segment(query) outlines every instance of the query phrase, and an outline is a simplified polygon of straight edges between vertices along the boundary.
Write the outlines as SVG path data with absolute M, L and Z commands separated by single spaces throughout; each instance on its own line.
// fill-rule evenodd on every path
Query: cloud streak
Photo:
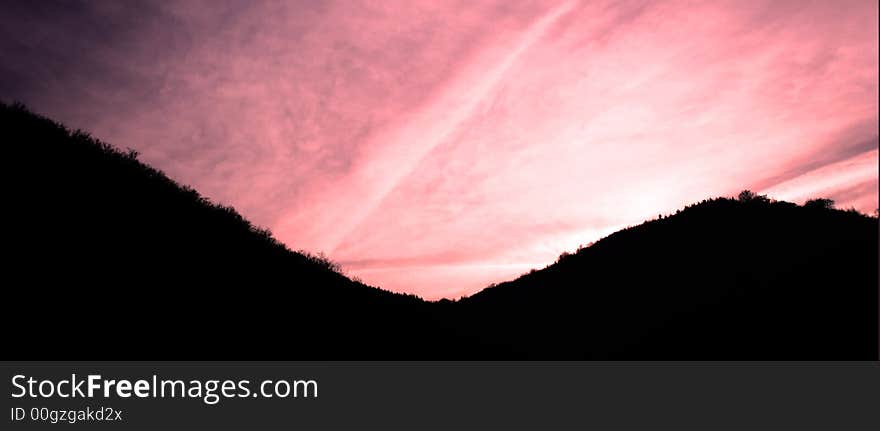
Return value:
M 316 247 L 333 253 L 342 240 L 382 203 L 388 194 L 406 177 L 411 175 L 419 163 L 440 144 L 452 138 L 464 122 L 473 115 L 476 108 L 498 84 L 524 51 L 533 46 L 558 19 L 573 8 L 573 2 L 568 2 L 548 12 L 523 32 L 514 45 L 496 61 L 497 52 L 480 53 L 475 65 L 469 65 L 447 86 L 442 94 L 403 123 L 375 136 L 367 143 L 362 160 L 353 171 L 330 186 L 321 186 L 321 193 L 339 197 L 334 201 L 318 201 L 292 222 L 282 221 L 278 228 L 280 232 L 286 231 L 287 223 L 301 225 L 311 221 L 310 228 L 318 238 Z M 507 51 L 506 46 L 492 51 Z M 333 205 L 329 210 L 325 204 Z

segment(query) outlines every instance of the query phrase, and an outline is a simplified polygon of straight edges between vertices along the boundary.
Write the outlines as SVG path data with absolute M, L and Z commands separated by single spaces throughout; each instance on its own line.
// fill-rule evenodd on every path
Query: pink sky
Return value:
M 283 2 L 245 2 L 236 7 L 218 7 L 214 2 L 158 7 L 146 22 L 90 49 L 84 65 L 30 92 L 27 101 L 32 107 L 122 147 L 138 148 L 143 159 L 218 202 L 231 205 L 294 249 L 324 252 L 366 283 L 430 298 L 461 296 L 553 262 L 557 256 L 623 227 L 711 196 L 734 195 L 745 187 L 796 202 L 823 195 L 871 214 L 878 205 L 878 26 L 876 1 L 599 2 L 593 1 L 349 1 L 306 6 Z M 24 41 L 26 47 L 64 36 L 64 26 Z M 123 12 L 106 5 L 92 12 L 108 19 Z

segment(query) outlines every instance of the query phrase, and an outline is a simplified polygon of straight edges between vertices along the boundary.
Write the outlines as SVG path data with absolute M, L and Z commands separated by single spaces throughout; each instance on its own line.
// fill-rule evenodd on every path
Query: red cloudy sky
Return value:
M 119 147 L 138 149 L 142 159 L 218 202 L 231 205 L 294 249 L 324 252 L 366 283 L 430 298 L 457 297 L 550 263 L 561 253 L 624 227 L 712 196 L 733 195 L 745 187 L 793 202 L 823 195 L 871 214 L 878 205 L 878 1 L 709 1 L 705 2 L 491 1 L 344 1 L 310 2 L 140 2 L 46 2 L 38 6 L 3 6 L 2 48 L 4 52 L 0 98 L 22 100 L 33 109 L 85 130 Z

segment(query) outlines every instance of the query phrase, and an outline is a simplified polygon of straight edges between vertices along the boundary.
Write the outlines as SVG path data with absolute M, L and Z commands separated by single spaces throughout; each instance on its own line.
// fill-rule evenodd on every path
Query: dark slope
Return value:
M 615 359 L 685 359 L 876 360 L 878 350 L 878 220 L 858 213 L 821 208 L 807 208 L 784 202 L 770 202 L 761 198 L 744 202 L 728 199 L 709 200 L 687 208 L 675 215 L 623 230 L 571 255 L 563 255 L 555 265 L 478 293 L 462 302 L 462 314 L 490 340 L 510 339 L 528 357 Z
M 349 359 L 444 357 L 451 351 L 440 341 L 450 337 L 433 315 L 434 307 L 418 298 L 390 293 L 351 281 L 320 259 L 292 252 L 229 208 L 211 204 L 192 189 L 179 186 L 160 172 L 137 161 L 134 155 L 123 153 L 80 132 L 72 132 L 47 119 L 33 115 L 20 106 L 1 105 L 0 132 L 4 138 L 8 220 L 4 234 L 6 278 L 4 324 L 9 330 L 7 356 L 18 358 L 253 358 Z
M 7 359 L 524 359 L 877 359 L 877 220 L 858 214 L 778 202 L 718 200 L 702 202 L 676 215 L 616 233 L 549 267 L 459 301 L 425 302 L 415 297 L 394 294 L 353 282 L 319 259 L 292 252 L 228 208 L 216 206 L 129 155 L 19 108 L 0 104 L 0 134 L 3 140 L 6 191 L 4 323 Z

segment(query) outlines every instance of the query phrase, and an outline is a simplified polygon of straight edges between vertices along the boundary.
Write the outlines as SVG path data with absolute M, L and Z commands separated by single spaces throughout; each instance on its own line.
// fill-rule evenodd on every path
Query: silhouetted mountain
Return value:
M 213 204 L 127 153 L 15 106 L 1 104 L 0 109 L 8 193 L 4 241 L 7 246 L 4 325 L 8 359 L 528 359 L 795 359 L 878 359 L 878 226 L 876 218 L 830 208 L 830 201 L 817 200 L 803 207 L 754 195 L 704 201 L 674 215 L 620 231 L 545 268 L 458 301 L 425 302 L 416 297 L 391 293 L 351 281 L 322 258 L 293 252 L 229 208 Z
M 436 307 L 416 297 L 401 295 L 365 286 L 337 273 L 328 261 L 291 251 L 228 207 L 213 204 L 190 188 L 180 186 L 159 171 L 139 162 L 135 154 L 122 152 L 79 131 L 73 132 L 20 106 L 1 105 L 0 111 L 9 193 L 5 236 L 7 277 L 4 326 L 15 329 L 7 337 L 18 358 L 183 358 L 263 358 L 271 351 L 272 357 L 326 359 L 446 357 L 447 349 L 436 340 L 446 337 L 431 315 Z
M 484 330 L 488 340 L 516 346 L 522 355 L 535 357 L 607 359 L 740 360 L 769 359 L 777 360 L 877 359 L 878 351 L 878 220 L 855 212 L 829 209 L 828 202 L 801 207 L 788 202 L 777 202 L 745 192 L 739 200 L 721 198 L 703 201 L 671 216 L 619 231 L 574 254 L 563 254 L 556 264 L 480 292 L 461 302 L 463 319 Z

